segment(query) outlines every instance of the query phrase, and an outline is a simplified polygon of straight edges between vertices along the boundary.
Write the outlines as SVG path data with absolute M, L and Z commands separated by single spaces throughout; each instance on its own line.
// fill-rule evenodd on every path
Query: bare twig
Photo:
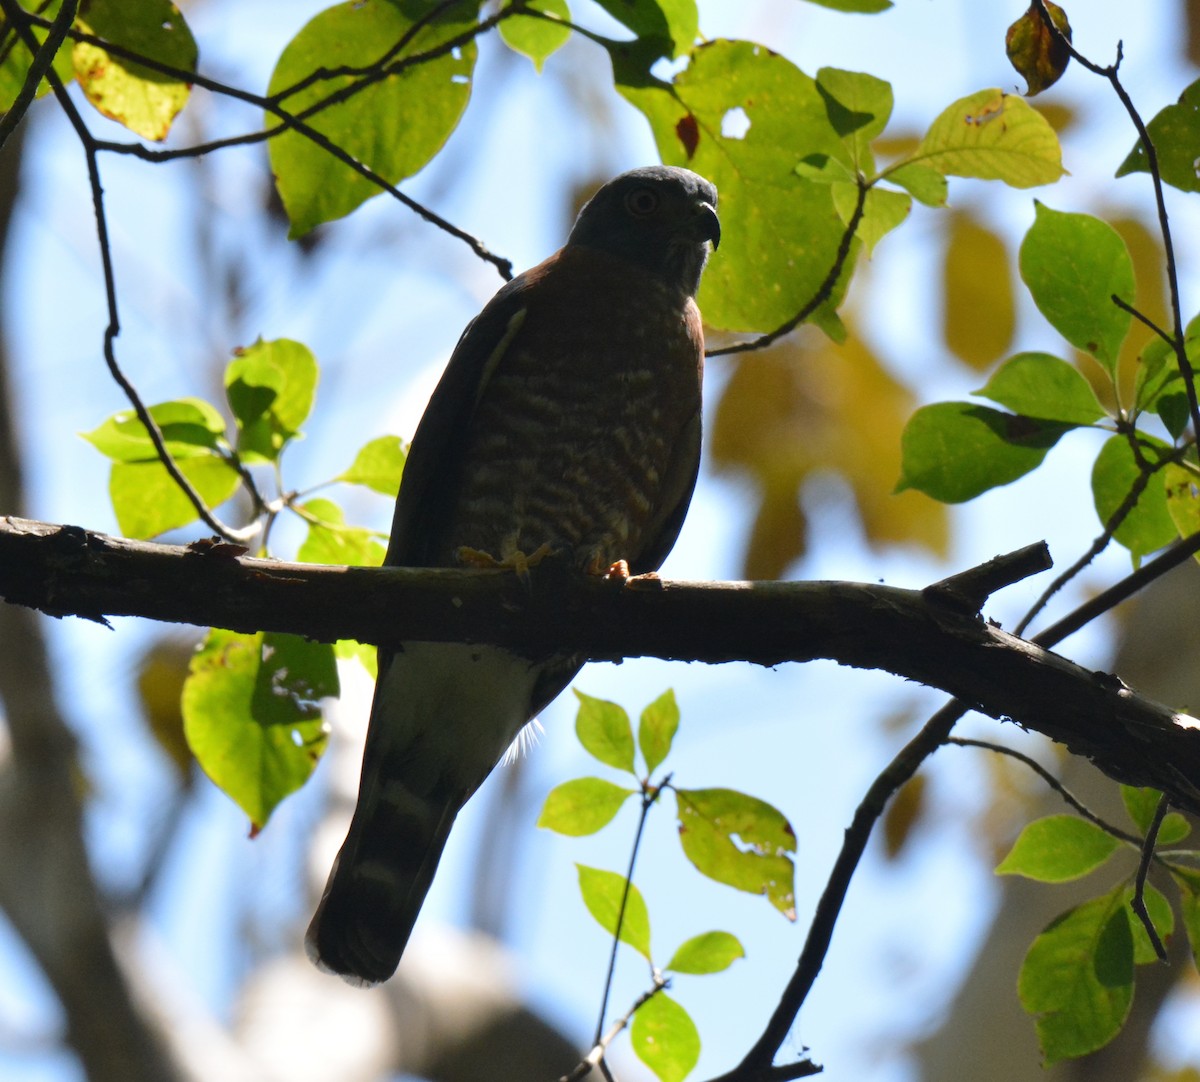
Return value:
M 1032 770 L 1072 808 L 1082 816 L 1112 836 L 1140 848 L 1143 843 L 1141 838 L 1108 822 L 1090 809 L 1069 791 L 1058 778 L 1032 757 L 1005 745 L 983 740 L 950 736 L 946 741 L 947 745 L 983 749 L 1015 759 Z
M 37 90 L 74 20 L 80 0 L 65 0 L 50 25 L 48 35 L 34 53 L 24 81 L 11 106 L 0 118 L 0 148 L 2 148 L 23 117 L 36 95 Z M 5 7 L 5 15 L 13 26 L 14 32 L 19 32 L 16 23 L 12 23 L 12 13 Z
M 219 521 L 169 453 L 161 430 L 142 400 L 135 386 L 125 375 L 116 358 L 114 343 L 120 331 L 116 286 L 102 185 L 95 141 L 52 65 L 45 74 L 60 106 L 76 133 L 84 150 L 97 226 L 97 237 L 101 258 L 109 323 L 104 332 L 103 353 L 109 372 L 129 401 L 149 436 L 158 457 L 172 479 L 193 506 L 204 523 L 223 538 L 234 542 L 248 540 L 258 532 L 257 524 L 239 531 Z M 0 0 L 0 7 L 30 51 L 36 55 L 37 43 L 26 17 L 15 0 Z
M 1170 801 L 1164 793 L 1160 798 L 1153 818 L 1147 830 L 1145 839 L 1141 844 L 1141 856 L 1135 880 L 1135 886 L 1131 907 L 1143 926 L 1159 961 L 1167 963 L 1167 952 L 1148 912 L 1145 902 L 1145 886 L 1150 865 L 1154 858 L 1157 839 L 1160 828 L 1170 806 Z
M 668 982 L 660 973 L 654 973 L 652 987 L 641 994 L 625 1014 L 615 1021 L 611 1027 L 602 1035 L 598 1034 L 590 1051 L 571 1072 L 561 1077 L 560 1082 L 578 1082 L 585 1077 L 595 1068 L 599 1068 L 606 1078 L 610 1077 L 605 1064 L 605 1055 L 613 1040 L 628 1026 L 634 1015 L 642 1006 L 668 986 Z

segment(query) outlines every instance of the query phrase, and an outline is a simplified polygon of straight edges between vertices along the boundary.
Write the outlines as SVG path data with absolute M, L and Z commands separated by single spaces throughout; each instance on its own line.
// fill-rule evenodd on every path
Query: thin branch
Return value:
M 765 348 L 792 331 L 806 320 L 831 297 L 848 259 L 853 239 L 864 212 L 865 201 L 869 186 L 860 177 L 856 205 L 843 233 L 832 265 L 828 274 L 809 301 L 792 317 L 774 330 L 759 337 L 706 351 L 706 358 L 752 351 Z
M 589 1074 L 593 1069 L 598 1067 L 607 1075 L 605 1064 L 605 1055 L 613 1040 L 628 1026 L 634 1015 L 645 1003 L 664 990 L 668 985 L 668 981 L 660 974 L 654 973 L 652 987 L 640 995 L 626 1013 L 614 1022 L 607 1032 L 602 1035 L 598 1034 L 589 1052 L 573 1070 L 560 1078 L 559 1082 L 578 1082 Z
M 25 114 L 36 95 L 37 89 L 51 65 L 55 55 L 65 39 L 77 12 L 79 0 L 65 0 L 49 27 L 48 35 L 34 53 L 24 81 L 11 106 L 0 118 L 0 148 L 2 148 Z M 19 32 L 7 6 L 4 13 L 12 24 L 14 33 Z
M 58 103 L 75 131 L 84 150 L 97 228 L 97 237 L 102 266 L 108 315 L 103 342 L 103 353 L 109 372 L 127 398 L 147 432 L 158 457 L 174 482 L 190 502 L 203 522 L 212 530 L 229 541 L 244 541 L 257 534 L 257 525 L 239 531 L 219 521 L 169 453 L 161 430 L 142 400 L 135 386 L 125 375 L 116 358 L 114 342 L 120 331 L 115 275 L 112 260 L 103 190 L 94 138 L 52 66 L 45 73 Z M 0 6 L 30 51 L 36 55 L 37 42 L 16 0 L 0 0 Z
M 284 108 L 271 98 L 245 91 L 194 72 L 173 66 L 81 31 L 70 30 L 71 39 L 93 44 L 117 57 L 133 61 L 168 77 L 200 86 L 214 93 L 234 98 L 274 115 L 281 123 L 275 127 L 230 139 L 178 150 L 154 150 L 141 144 L 94 140 L 93 145 L 98 150 L 135 156 L 144 160 L 158 162 L 193 156 L 230 146 L 261 142 L 290 130 L 304 137 L 388 194 L 426 221 L 468 245 L 479 258 L 493 265 L 506 281 L 513 277 L 511 260 L 493 254 L 478 238 L 454 225 L 400 190 L 388 180 L 307 123 L 306 118 L 343 101 L 381 80 L 409 67 L 438 58 L 471 41 L 509 16 L 501 12 L 475 25 L 468 31 L 419 54 L 414 54 L 390 65 L 380 73 L 336 92 L 296 114 Z M 46 21 L 31 17 L 30 22 L 41 25 Z M 5 10 L 15 0 L 5 0 Z
M 1014 634 L 1022 635 L 1036 616 L 1056 594 L 1078 575 L 1107 547 L 1126 518 L 1133 511 L 1153 476 L 1168 465 L 1182 457 L 1186 449 L 1182 447 L 1152 464 L 1148 463 L 1138 474 L 1125 497 L 1105 523 L 1102 531 L 1081 556 L 1049 584 L 1014 628 Z
M 1114 293 L 1110 298 L 1115 305 L 1132 316 L 1153 332 L 1157 336 L 1173 348 L 1176 342 L 1173 336 L 1140 310 Z
M 643 789 L 640 813 L 631 851 L 616 923 L 598 1019 L 593 1040 L 593 1045 L 600 1046 L 617 960 L 621 932 L 629 898 L 632 890 L 634 870 L 650 809 L 657 801 L 662 789 L 669 781 L 669 777 L 660 786 L 652 788 L 647 784 Z M 659 977 L 655 974 L 656 991 L 660 990 Z
M 1157 149 L 1149 135 L 1146 125 L 1119 77 L 1119 69 L 1122 59 L 1122 45 L 1118 42 L 1116 59 L 1112 65 L 1102 66 L 1091 61 L 1076 49 L 1068 37 L 1058 28 L 1042 0 L 1033 0 L 1035 8 L 1049 32 L 1077 63 L 1109 82 L 1133 124 L 1145 153 L 1147 169 L 1151 178 L 1167 267 L 1167 275 L 1174 333 L 1166 339 L 1172 344 L 1178 367 L 1186 388 L 1193 430 L 1200 439 L 1200 401 L 1197 397 L 1194 374 L 1186 349 L 1183 334 L 1184 327 L 1177 266 Z
M 950 736 L 946 741 L 947 745 L 983 749 L 1015 759 L 1032 770 L 1072 808 L 1080 815 L 1114 837 L 1141 848 L 1143 839 L 1108 822 L 1090 809 L 1071 793 L 1055 775 L 1030 756 L 1008 746 L 983 740 Z
M 1146 836 L 1141 846 L 1141 856 L 1135 880 L 1135 889 L 1131 903 L 1131 907 L 1140 920 L 1155 951 L 1157 958 L 1162 962 L 1167 962 L 1167 952 L 1146 908 L 1144 891 L 1150 865 L 1155 856 L 1155 849 L 1160 828 L 1170 806 L 1170 801 L 1164 793 L 1160 798 L 1153 818 L 1147 830 Z

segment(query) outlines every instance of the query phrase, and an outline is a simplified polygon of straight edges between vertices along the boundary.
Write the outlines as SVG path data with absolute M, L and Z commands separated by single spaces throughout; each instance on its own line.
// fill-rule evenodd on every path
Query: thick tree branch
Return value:
M 1092 672 L 945 602 L 940 592 L 841 582 L 686 583 L 634 578 L 626 584 L 566 574 L 547 560 L 524 582 L 510 572 L 323 567 L 240 557 L 233 546 L 205 544 L 181 547 L 117 539 L 71 527 L 0 517 L 0 597 L 56 615 L 78 615 L 94 619 L 123 615 L 247 631 L 286 631 L 326 642 L 346 637 L 395 647 L 407 640 L 478 641 L 505 645 L 532 655 L 573 652 L 595 660 L 647 656 L 715 663 L 741 659 L 761 664 L 828 659 L 859 668 L 881 669 L 947 691 L 973 709 L 1035 729 L 1091 760 L 1116 779 L 1167 791 L 1175 805 L 1200 812 L 1200 722 L 1137 695 L 1110 674 Z

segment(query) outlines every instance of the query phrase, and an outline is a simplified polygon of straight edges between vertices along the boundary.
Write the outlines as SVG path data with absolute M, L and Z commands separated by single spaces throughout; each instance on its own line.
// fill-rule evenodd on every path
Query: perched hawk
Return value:
M 694 298 L 709 251 L 720 239 L 715 186 L 685 168 L 649 167 L 622 174 L 603 186 L 583 208 L 563 249 L 503 287 L 464 332 L 414 436 L 397 502 L 386 564 L 418 568 L 492 562 L 518 568 L 548 552 L 574 563 L 582 573 L 602 573 L 623 560 L 634 574 L 657 570 L 676 540 L 694 487 L 701 449 L 702 324 Z M 582 663 L 575 655 L 533 660 L 495 646 L 414 642 L 392 655 L 381 650 L 357 809 L 306 938 L 310 955 L 319 965 L 360 984 L 384 981 L 397 968 L 457 813 L 526 724 L 567 686 Z

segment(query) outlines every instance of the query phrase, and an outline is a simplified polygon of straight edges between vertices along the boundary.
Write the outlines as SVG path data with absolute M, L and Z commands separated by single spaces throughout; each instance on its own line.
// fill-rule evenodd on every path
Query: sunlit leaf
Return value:
M 650 960 L 650 929 L 648 911 L 644 900 L 636 885 L 630 884 L 626 895 L 627 879 L 616 873 L 576 863 L 580 889 L 586 908 L 603 929 L 611 935 L 618 935 L 618 919 L 620 923 L 619 938 Z M 624 897 L 624 911 L 622 915 L 622 901 Z
M 476 52 L 476 45 L 470 41 L 439 56 L 406 67 L 309 116 L 305 123 L 393 185 L 419 171 L 440 149 L 458 123 L 469 97 Z M 293 94 L 286 91 L 321 72 L 371 67 L 402 40 L 406 45 L 390 62 L 427 52 L 472 27 L 477 11 L 471 4 L 444 5 L 432 17 L 424 4 L 403 4 L 380 0 L 349 0 L 318 12 L 284 48 L 270 80 L 269 91 L 293 115 L 313 109 L 332 95 L 357 85 L 361 77 L 347 74 L 317 78 Z M 268 141 L 268 152 L 277 187 L 291 223 L 291 237 L 300 237 L 317 225 L 344 216 L 381 189 L 299 131 L 288 131 Z M 273 128 L 279 122 L 268 113 L 264 123 Z
M 85 42 L 75 42 L 71 57 L 79 85 L 95 109 L 145 138 L 160 141 L 167 136 L 174 118 L 187 102 L 192 87 L 189 80 L 171 77 Z M 78 29 L 184 72 L 195 70 L 198 55 L 196 43 L 178 7 L 169 0 L 94 0 L 82 6 L 77 21 Z
M 583 836 L 595 833 L 612 821 L 630 795 L 634 795 L 635 790 L 620 787 L 601 778 L 586 777 L 569 781 L 557 786 L 549 793 L 536 825 L 569 836 Z
M 699 1059 L 701 1043 L 699 1034 L 691 1018 L 681 1006 L 662 991 L 640 1006 L 634 1016 L 631 1028 L 631 1044 L 636 1054 L 661 1082 L 681 1082 L 692 1071 Z
M 929 165 L 918 162 L 907 162 L 888 169 L 883 176 L 886 180 L 903 188 L 921 203 L 934 207 L 945 206 L 948 194 L 948 184 L 944 174 Z
M 796 850 L 795 835 L 786 818 L 775 808 L 763 801 L 729 789 L 676 790 L 680 841 L 685 854 L 697 869 L 710 878 L 743 891 L 763 895 L 789 920 L 795 920 L 794 868 L 789 854 Z
M 127 537 L 145 539 L 197 521 L 199 513 L 159 460 L 131 462 L 114 462 L 110 473 L 109 494 L 121 533 Z M 176 465 L 209 509 L 215 509 L 232 496 L 241 482 L 240 476 L 227 460 L 213 452 L 200 457 L 184 457 L 176 459 Z
M 745 951 L 737 937 L 725 931 L 712 931 L 687 939 L 676 951 L 665 968 L 678 973 L 700 975 L 724 971 L 737 960 L 745 957 Z
M 631 722 L 625 710 L 617 704 L 589 696 L 575 688 L 575 694 L 580 704 L 576 719 L 576 735 L 583 747 L 594 757 L 605 764 L 634 774 L 634 738 Z
M 383 562 L 385 550 L 372 531 L 359 527 L 350 527 L 345 524 L 342 509 L 328 499 L 315 498 L 298 506 L 308 522 L 308 532 L 296 555 L 299 561 L 330 565 L 379 566 Z
M 239 427 L 238 449 L 245 460 L 274 462 L 287 442 L 296 437 L 312 409 L 319 372 L 316 360 L 309 349 L 300 343 L 285 339 L 266 341 L 260 339 L 253 346 L 238 350 L 225 372 L 226 395 Z
M 192 662 L 182 701 L 187 740 L 205 773 L 246 812 L 256 830 L 262 827 L 280 801 L 307 781 L 325 747 L 327 732 L 320 715 L 319 700 L 338 694 L 339 686 L 332 647 L 288 635 L 265 633 L 245 635 L 214 628 Z
M 1073 815 L 1056 815 L 1033 821 L 1025 826 L 1010 851 L 996 869 L 997 874 L 1012 874 L 1043 882 L 1066 882 L 1085 876 L 1106 862 L 1121 845 L 1119 840 L 1092 822 Z
M 1168 512 L 1180 537 L 1190 537 L 1200 533 L 1200 477 L 1193 462 L 1190 466 L 1171 464 L 1164 468 L 1164 487 Z
M 719 189 L 723 244 L 708 265 L 698 299 L 708 325 L 733 330 L 769 330 L 789 319 L 815 295 L 833 265 L 844 228 L 833 206 L 829 184 L 800 178 L 795 171 L 800 157 L 823 154 L 850 165 L 850 154 L 830 119 L 827 102 L 814 81 L 784 57 L 751 42 L 716 40 L 699 46 L 671 85 L 619 86 L 618 90 L 648 118 L 664 163 L 689 167 L 712 181 Z M 842 281 L 830 301 L 835 306 L 845 288 Z M 736 127 L 727 126 L 730 117 L 742 120 Z
M 1035 939 L 1021 967 L 1017 988 L 1024 1009 L 1035 1016 L 1040 1045 L 1047 1065 L 1083 1055 L 1104 1046 L 1120 1031 L 1132 1003 L 1134 946 L 1123 885 L 1112 892 L 1079 905 L 1056 919 Z
M 947 175 L 999 180 L 1016 188 L 1026 188 L 1055 182 L 1063 173 L 1061 151 L 1057 137 L 1045 118 L 1021 98 L 996 89 L 985 89 L 955 102 L 936 118 L 913 157 Z
M 874 14 L 887 10 L 894 6 L 892 0 L 808 0 L 808 2 L 837 11 L 852 13 Z
M 1020 247 L 1020 272 L 1040 311 L 1068 342 L 1095 357 L 1113 376 L 1121 345 L 1129 331 L 1132 317 L 1112 301 L 1114 295 L 1132 304 L 1136 289 L 1132 262 L 1124 241 L 1111 225 L 1090 215 L 1060 212 L 1036 202 L 1036 219 Z
M 395 497 L 398 492 L 406 457 L 405 442 L 396 436 L 384 436 L 368 441 L 358 452 L 352 465 L 337 477 L 339 481 L 361 485 L 387 496 Z
M 669 689 L 644 709 L 640 718 L 638 732 L 638 743 L 646 764 L 647 774 L 652 773 L 667 757 L 680 722 L 680 714 L 673 690 Z
M 209 403 L 196 397 L 151 405 L 148 412 L 162 434 L 165 446 L 173 458 L 206 457 L 220 446 L 225 436 L 226 424 L 219 412 Z M 81 435 L 99 451 L 116 462 L 143 462 L 157 459 L 157 453 L 146 428 L 132 409 L 114 414 L 94 430 Z
M 547 58 L 562 46 L 570 38 L 571 29 L 566 23 L 570 18 L 570 13 L 566 0 L 530 0 L 526 6 L 528 10 L 541 12 L 564 21 L 562 25 L 545 19 L 518 15 L 501 22 L 498 29 L 501 37 L 510 48 L 532 60 L 536 69 L 540 73 Z
M 976 394 L 996 402 L 1024 416 L 1074 425 L 1090 425 L 1106 416 L 1091 386 L 1075 367 L 1062 359 L 1043 353 L 1020 353 L 1008 359 Z

